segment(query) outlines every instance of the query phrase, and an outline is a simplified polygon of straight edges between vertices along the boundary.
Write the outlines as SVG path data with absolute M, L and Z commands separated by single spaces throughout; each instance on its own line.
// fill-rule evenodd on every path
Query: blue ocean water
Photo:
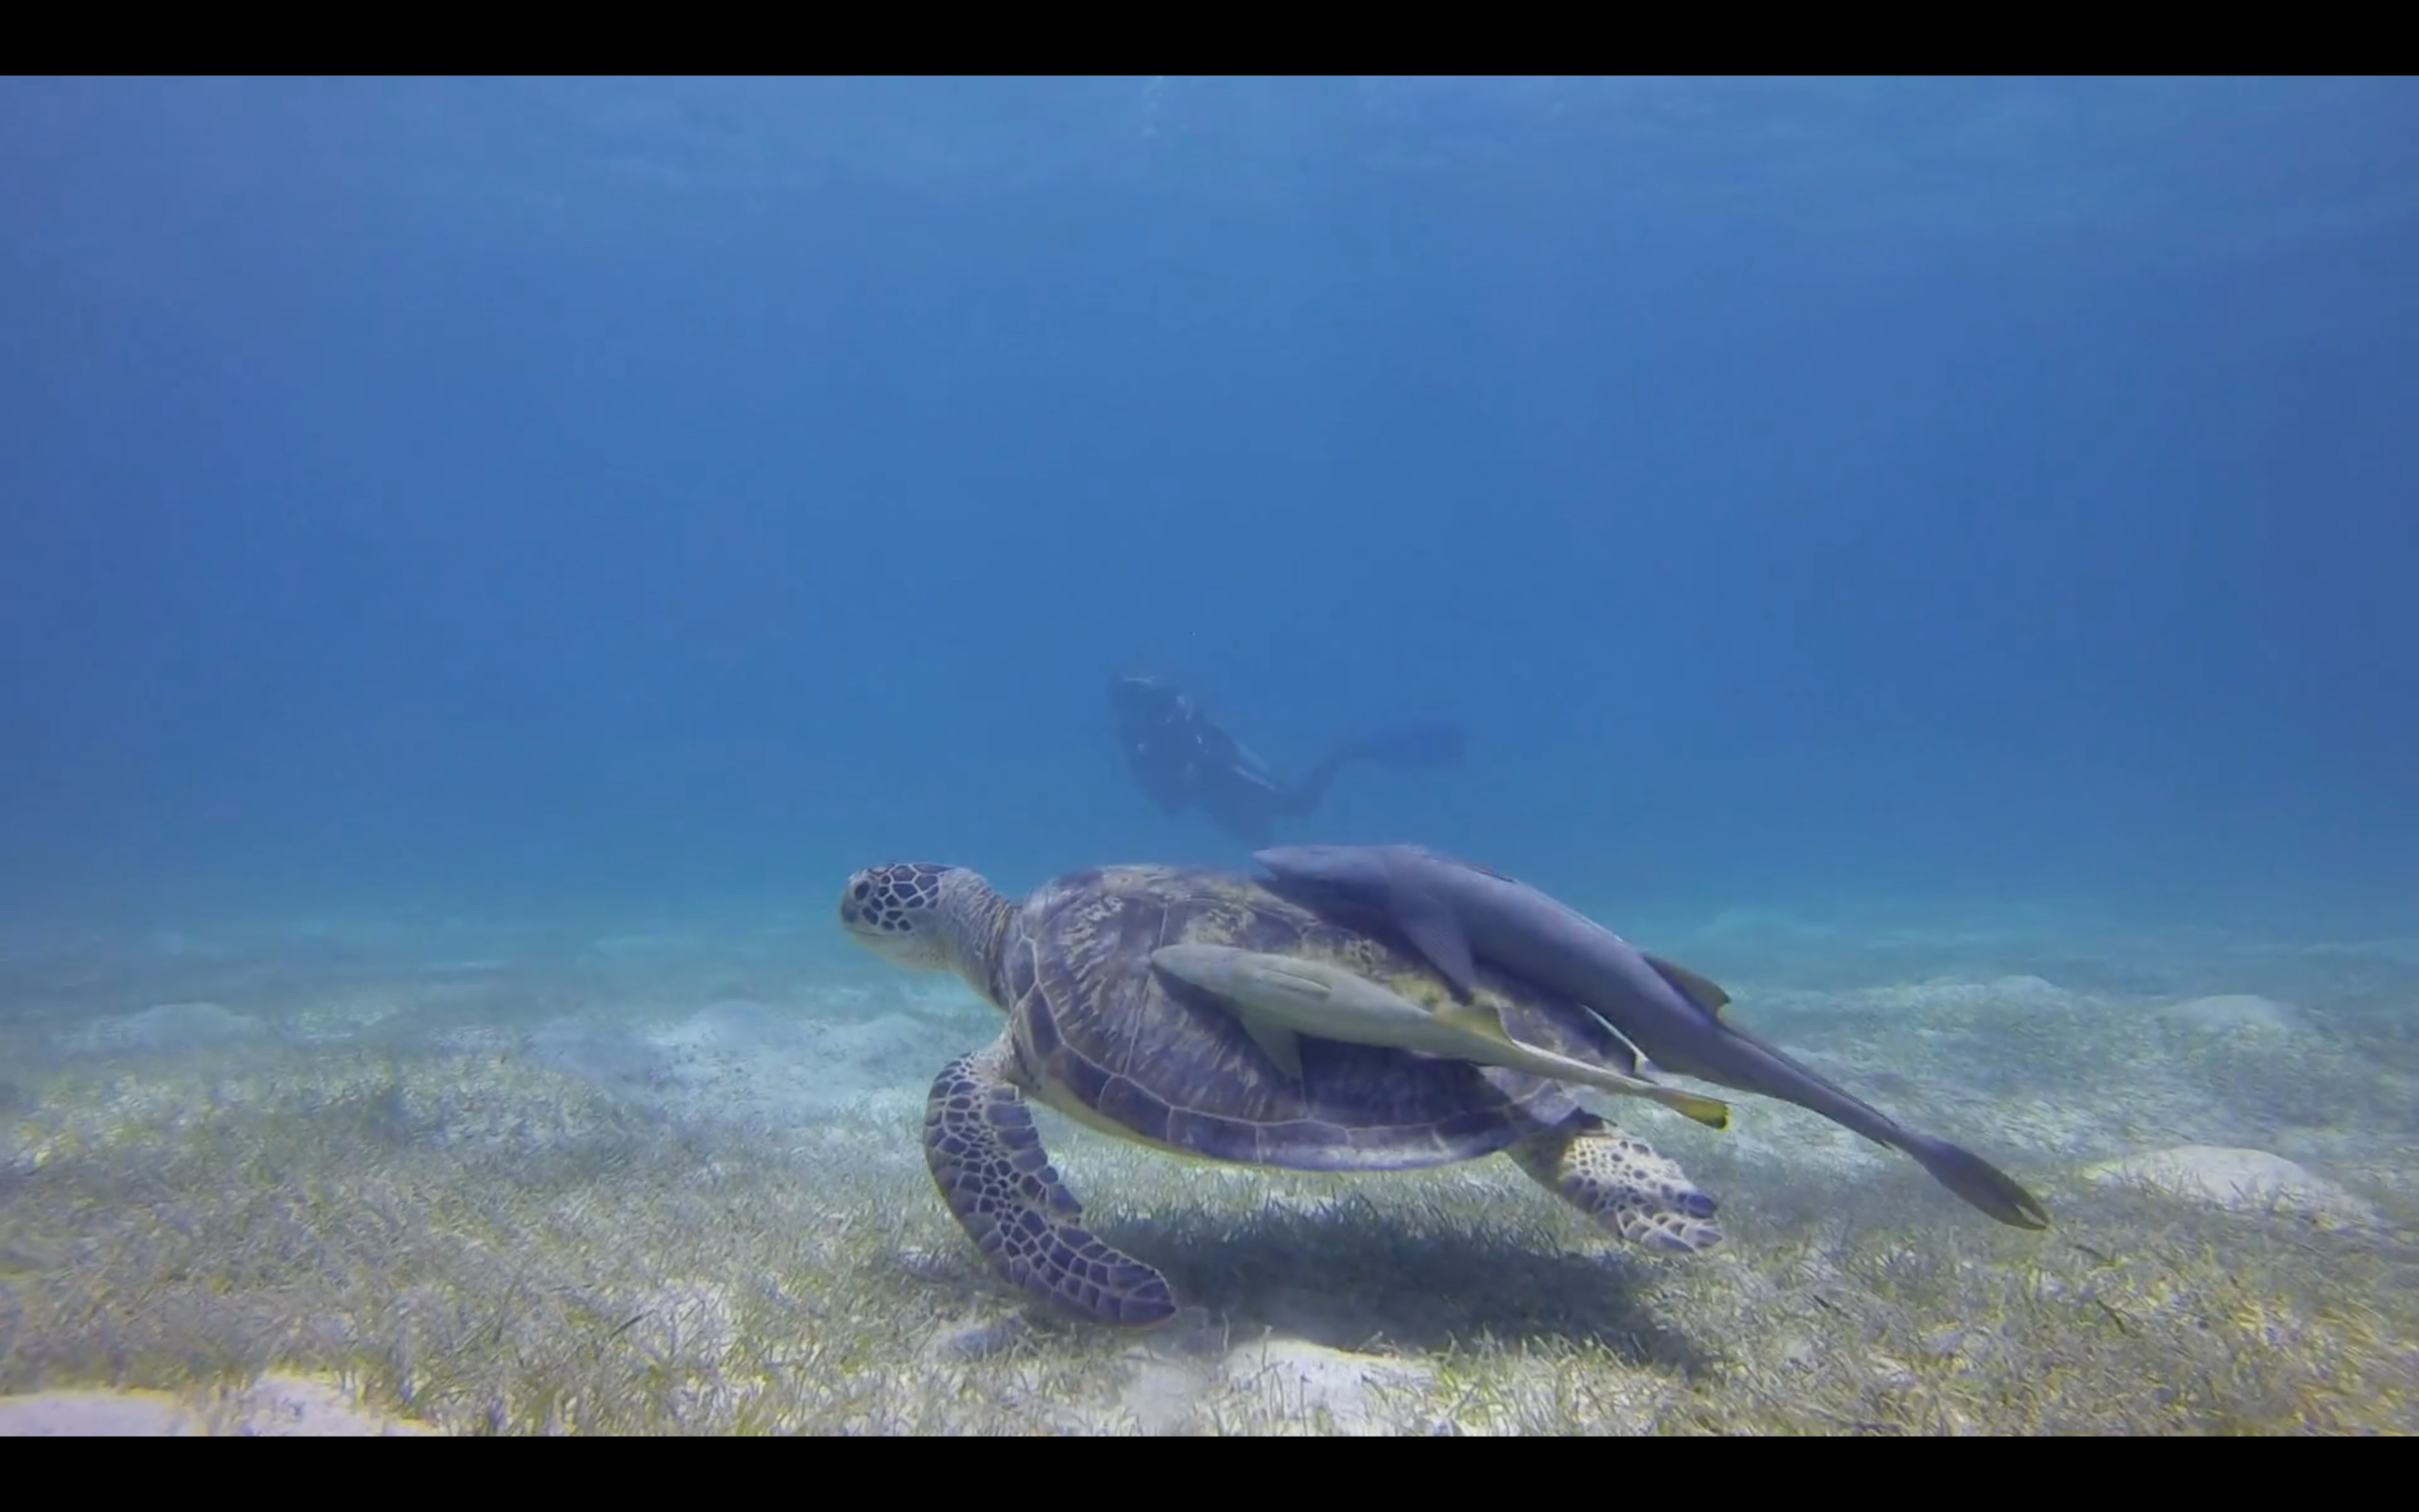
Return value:
M 607 907 L 827 893 L 851 867 L 900 856 L 962 860 L 1018 885 L 1097 859 L 1239 857 L 1206 824 L 1159 815 L 1121 775 L 1101 693 L 1111 671 L 1144 666 L 1180 682 L 1276 766 L 1299 771 L 1332 738 L 1411 709 L 1460 719 L 1469 757 L 1451 774 L 1355 770 L 1293 839 L 1420 839 L 1632 905 L 1809 907 L 1838 897 L 2088 896 L 2118 911 L 2404 915 L 2419 902 L 2418 604 L 2419 91 L 2404 80 L 1062 79 L 1059 80 L 15 79 L 0 87 L 0 899 L 19 916 L 178 918 L 308 906 Z
M 0 1436 L 213 1410 L 282 1431 L 367 1408 L 449 1432 L 2410 1432 L 2419 1016 L 2419 86 L 2404 78 L 15 79 L 0 104 Z M 843 879 L 889 860 L 961 863 L 1011 893 L 1107 861 L 1245 862 L 1245 840 L 1153 800 L 1121 759 L 1110 680 L 1151 672 L 1290 780 L 1372 730 L 1449 721 L 1462 755 L 1442 767 L 1354 763 L 1278 841 L 1417 841 L 1509 871 L 1728 986 L 1738 1020 L 2038 1194 L 2051 1230 L 1992 1225 L 1895 1154 L 1775 1099 L 1741 1096 L 1729 1130 L 1618 1110 L 1719 1212 L 1735 1266 L 1651 1258 L 1503 1164 L 1367 1184 L 1174 1164 L 1044 1116 L 1039 1129 L 1100 1235 L 1163 1270 L 1186 1320 L 1146 1346 L 1027 1305 L 953 1221 L 916 1144 L 935 1073 L 998 1031 L 967 984 L 884 964 L 840 928 Z M 1160 1092 L 1212 1103 L 1251 1071 L 1151 1060 Z

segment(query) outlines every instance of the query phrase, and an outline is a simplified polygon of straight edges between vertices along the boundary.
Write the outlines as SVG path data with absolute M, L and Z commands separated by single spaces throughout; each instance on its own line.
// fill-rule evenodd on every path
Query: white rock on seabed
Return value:
M 1272 1416 L 1321 1426 L 1325 1431 L 1351 1436 L 1382 1434 L 1397 1430 L 1385 1409 L 1385 1391 L 1418 1386 L 1433 1374 L 1426 1366 L 1412 1361 L 1343 1351 L 1303 1341 L 1274 1339 L 1237 1349 L 1225 1361 L 1228 1385 L 1260 1397 Z
M 1147 1436 L 1172 1435 L 1219 1423 L 1264 1432 L 1262 1425 L 1278 1424 L 1292 1430 L 1341 1436 L 1374 1436 L 1404 1432 L 1407 1426 L 1387 1399 L 1389 1391 L 1419 1388 L 1433 1378 L 1433 1369 L 1418 1361 L 1349 1352 L 1296 1339 L 1269 1338 L 1228 1348 L 1212 1336 L 1219 1330 L 1203 1325 L 1180 1344 L 1131 1350 L 1135 1368 L 1122 1382 L 1114 1404 L 1067 1412 L 1061 1423 L 1067 1432 L 1137 1431 Z
M 2169 1023 L 2208 1033 L 2287 1035 L 2308 1029 L 2308 1018 L 2296 1007 L 2253 994 L 2229 993 L 2195 998 L 2162 1009 L 2159 1017 Z
M 234 1013 L 212 1002 L 164 1003 L 134 1014 L 102 1020 L 64 1039 L 64 1049 L 81 1052 L 123 1051 L 176 1052 L 246 1038 L 262 1032 L 265 1027 L 258 1020 Z
M 434 1429 L 370 1411 L 333 1383 L 300 1377 L 268 1374 L 246 1388 L 226 1390 L 207 1399 L 185 1399 L 159 1392 L 102 1389 L 58 1390 L 0 1398 L 0 1437 L 379 1437 L 427 1435 Z
M 2376 1209 L 2363 1199 L 2293 1162 L 2265 1151 L 2239 1147 L 2186 1145 L 2099 1163 L 2084 1170 L 2085 1177 L 2105 1185 L 2137 1185 L 2178 1200 L 2198 1201 L 2237 1211 L 2260 1212 L 2277 1209 L 2334 1226 L 2372 1227 L 2382 1222 Z

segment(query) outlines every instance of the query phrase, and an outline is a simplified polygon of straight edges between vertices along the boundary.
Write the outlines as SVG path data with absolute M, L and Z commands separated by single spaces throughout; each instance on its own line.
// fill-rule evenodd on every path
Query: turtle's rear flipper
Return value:
M 1099 1240 L 1081 1226 L 1082 1208 L 1052 1166 L 1023 1095 L 1003 1076 L 1008 1051 L 1004 1041 L 953 1061 L 934 1082 L 928 1099 L 924 1138 L 928 1165 L 947 1205 L 1000 1275 L 1037 1296 L 1107 1323 L 1136 1327 L 1163 1322 L 1178 1310 L 1166 1281 L 1156 1270 Z
M 1507 1153 L 1534 1179 L 1626 1241 L 1667 1254 L 1692 1254 L 1719 1245 L 1723 1234 L 1713 1220 L 1717 1204 L 1692 1184 L 1676 1163 L 1598 1116 L 1582 1112 L 1509 1147 Z

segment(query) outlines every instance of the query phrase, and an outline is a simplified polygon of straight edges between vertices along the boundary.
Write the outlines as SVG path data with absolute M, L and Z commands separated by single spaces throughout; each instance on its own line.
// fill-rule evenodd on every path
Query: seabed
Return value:
M 2394 941 L 2296 943 L 2064 930 L 2031 938 L 1844 934 L 1752 919 L 1637 936 L 1723 980 L 1740 1017 L 1897 1115 L 1980 1149 L 2041 1194 L 2058 1221 L 2046 1235 L 1999 1228 L 1935 1188 L 1913 1165 L 1795 1109 L 1740 1096 L 1728 1134 L 1634 1103 L 1612 1109 L 1722 1202 L 1723 1250 L 1692 1260 L 1653 1258 L 1613 1242 L 1501 1162 L 1368 1178 L 1253 1172 L 1171 1160 L 1040 1115 L 1050 1146 L 1102 1235 L 1163 1267 L 1188 1310 L 1167 1329 L 1128 1336 L 1036 1310 L 992 1276 L 934 1194 L 917 1145 L 925 1084 L 952 1054 L 991 1038 L 999 1019 L 951 981 L 905 976 L 848 953 L 822 915 L 612 934 L 407 921 L 192 938 L 0 939 L 0 1433 L 1592 1434 L 2404 1434 L 2419 1428 L 2419 945 Z

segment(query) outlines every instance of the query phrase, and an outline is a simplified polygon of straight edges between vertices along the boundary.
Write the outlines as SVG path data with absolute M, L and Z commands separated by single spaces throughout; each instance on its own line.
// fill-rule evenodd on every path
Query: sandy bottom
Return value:
M 2025 928 L 1845 929 L 1756 916 L 1633 934 L 1727 986 L 1736 1017 L 1903 1120 L 1979 1149 L 2047 1200 L 2058 1226 L 2045 1236 L 1990 1225 L 1890 1153 L 1796 1109 L 1741 1097 L 1726 1134 L 1630 1102 L 1605 1108 L 1722 1202 L 1723 1248 L 1694 1260 L 1652 1259 L 1596 1230 L 1499 1160 L 1430 1172 L 1336 1179 L 1184 1163 L 1099 1138 L 1044 1112 L 1043 1134 L 1099 1232 L 1165 1269 L 1187 1312 L 1154 1335 L 1119 1335 L 1034 1307 L 994 1277 L 938 1201 L 917 1146 L 925 1089 L 941 1063 L 998 1032 L 999 1016 L 950 980 L 910 977 L 830 947 L 822 918 L 562 933 L 412 920 L 200 937 L 10 939 L 0 954 L 0 1435 L 514 1433 L 2419 1432 L 2419 947 L 2407 941 L 2277 941 L 2033 920 Z

